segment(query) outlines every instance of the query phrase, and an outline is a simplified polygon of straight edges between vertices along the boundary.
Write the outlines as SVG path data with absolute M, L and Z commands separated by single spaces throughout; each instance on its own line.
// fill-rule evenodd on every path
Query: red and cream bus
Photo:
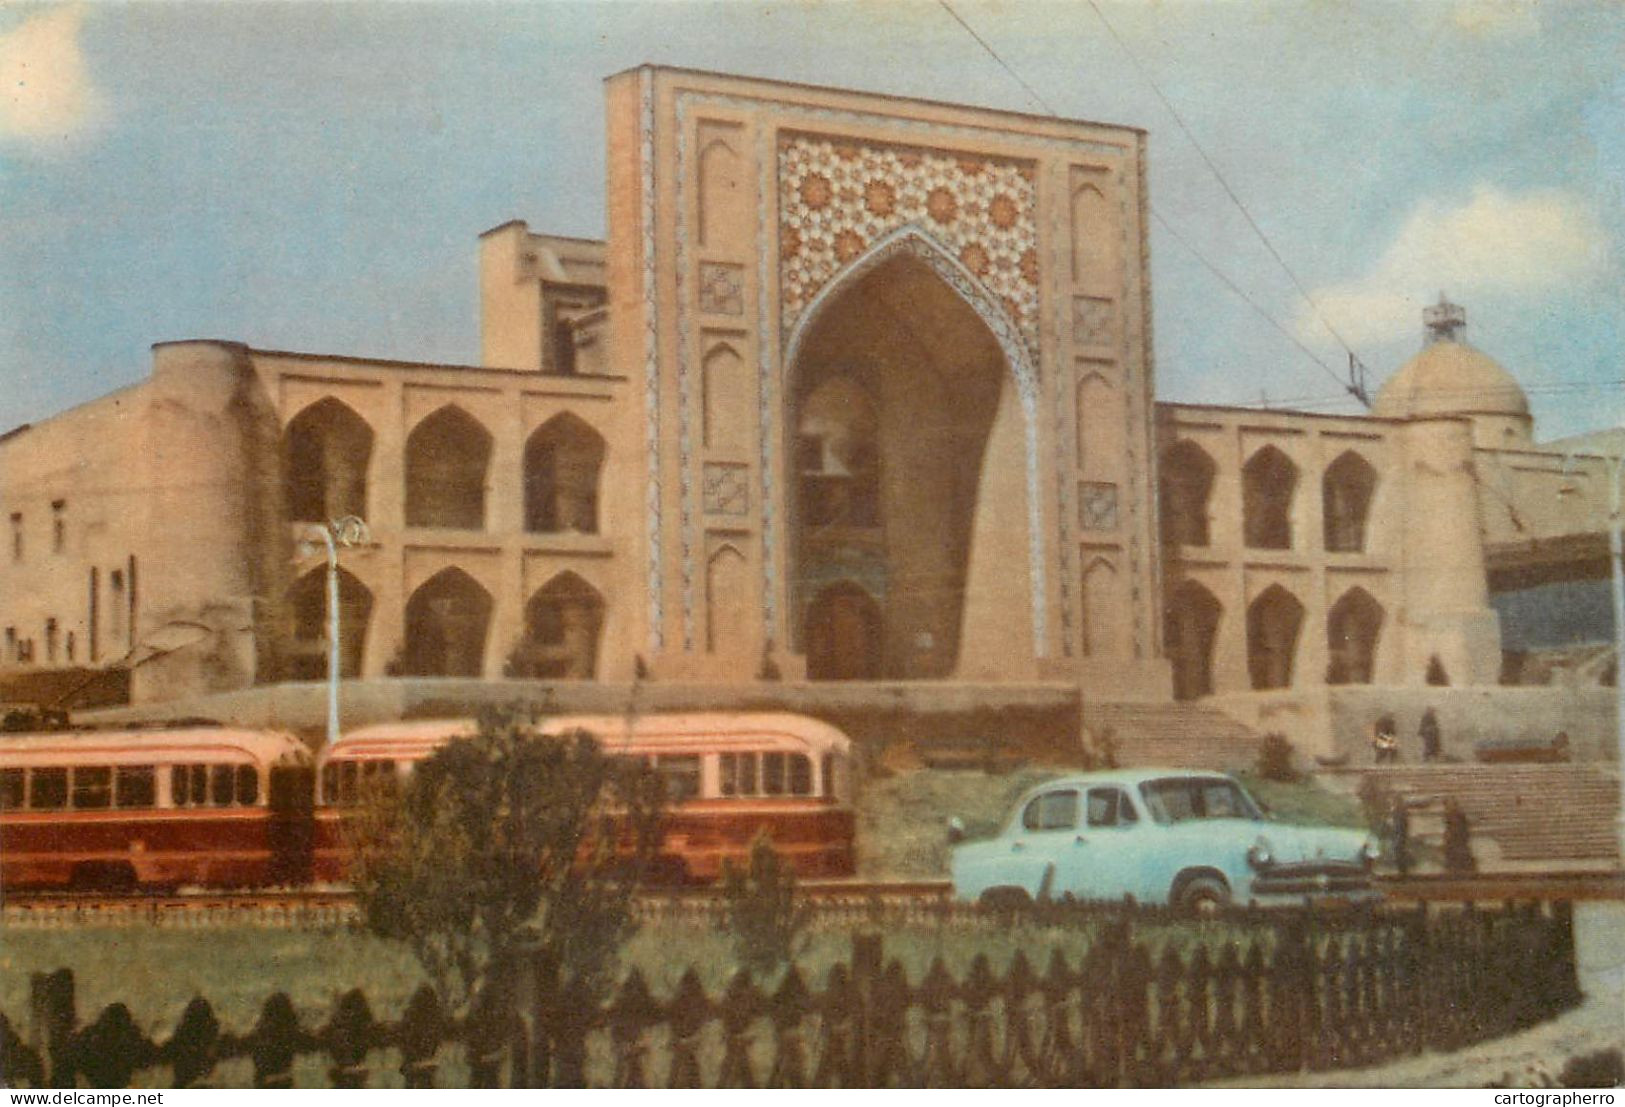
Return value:
M 7 890 L 27 888 L 150 888 L 260 886 L 298 878 L 298 859 L 278 856 L 309 848 L 309 801 L 298 802 L 300 787 L 309 792 L 310 756 L 306 747 L 290 734 L 223 727 L 201 726 L 167 730 L 114 730 L 0 734 L 0 886 Z M 272 812 L 272 792 L 295 797 L 286 812 Z
M 544 718 L 536 729 L 550 737 L 586 730 L 610 756 L 642 759 L 665 778 L 669 806 L 662 829 L 659 872 L 673 880 L 714 881 L 727 860 L 744 861 L 755 836 L 764 831 L 801 878 L 846 877 L 855 871 L 850 742 L 836 727 L 794 714 L 692 713 L 638 716 L 556 716 Z M 469 720 L 426 720 L 375 725 L 352 731 L 323 752 L 320 763 L 315 865 L 317 880 L 342 880 L 345 854 L 338 822 L 345 807 L 355 804 L 370 780 L 402 783 L 411 766 L 448 741 L 474 734 L 477 725 Z

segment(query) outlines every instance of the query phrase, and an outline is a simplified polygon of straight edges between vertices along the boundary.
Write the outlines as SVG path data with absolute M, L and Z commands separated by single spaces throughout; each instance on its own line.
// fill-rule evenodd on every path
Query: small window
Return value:
M 23 517 L 21 513 L 12 513 L 10 517 L 12 536 L 12 557 L 14 562 L 22 562 L 24 553 Z
M 64 768 L 40 768 L 30 771 L 29 805 L 30 809 L 53 810 L 64 808 L 67 804 L 68 786 L 68 771 Z
M 65 551 L 66 541 L 65 501 L 61 500 L 52 501 L 52 547 L 54 553 L 60 554 Z
M 259 788 L 259 779 L 257 770 L 251 765 L 239 765 L 235 771 L 235 798 L 238 805 L 253 806 L 258 802 Z
M 697 797 L 701 791 L 700 759 L 699 755 L 663 755 L 656 758 L 656 769 L 664 780 L 667 800 L 671 802 L 680 802 Z
M 1028 804 L 1023 814 L 1023 825 L 1027 830 L 1034 831 L 1065 830 L 1077 826 L 1079 795 L 1074 789 L 1047 793 L 1037 797 Z
M 230 765 L 215 765 L 210 768 L 210 796 L 213 806 L 223 807 L 232 805 L 234 795 L 234 767 Z
M 812 775 L 810 759 L 806 755 L 792 754 L 789 758 L 789 791 L 791 795 L 804 796 L 812 794 Z
M 156 769 L 152 766 L 119 766 L 116 771 L 115 782 L 115 804 L 121 808 L 142 808 L 156 806 Z
M 23 807 L 26 793 L 26 770 L 19 768 L 0 770 L 0 811 L 19 809 Z
M 331 805 L 337 802 L 337 791 L 338 777 L 336 764 L 330 763 L 323 767 L 321 777 L 321 790 L 324 803 Z
M 1137 821 L 1137 816 L 1126 795 L 1117 788 L 1092 789 L 1088 794 L 1087 825 L 1091 827 L 1107 827 L 1128 825 Z
M 352 805 L 356 803 L 359 784 L 359 763 L 355 761 L 345 761 L 340 763 L 339 770 L 339 802 L 344 805 Z
M 762 794 L 775 796 L 786 794 L 786 768 L 787 756 L 783 753 L 764 753 L 762 757 Z
M 75 809 L 102 809 L 112 806 L 112 767 L 80 767 L 73 770 L 73 797 L 72 804 Z
M 720 794 L 727 796 L 755 796 L 758 791 L 757 753 L 726 753 L 719 756 L 719 776 Z
M 821 772 L 823 791 L 824 796 L 836 797 L 835 764 L 835 758 L 833 754 L 825 754 L 822 759 L 821 766 Z

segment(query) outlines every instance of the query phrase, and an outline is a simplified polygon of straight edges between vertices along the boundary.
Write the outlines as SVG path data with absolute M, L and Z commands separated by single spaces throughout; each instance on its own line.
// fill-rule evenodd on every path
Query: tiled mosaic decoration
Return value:
M 901 146 L 869 145 L 805 134 L 783 133 L 779 139 L 780 254 L 783 324 L 786 335 L 820 290 L 836 274 L 889 232 L 911 223 L 937 239 L 1000 300 L 1032 350 L 1038 346 L 1039 285 L 1034 167 L 1028 163 Z

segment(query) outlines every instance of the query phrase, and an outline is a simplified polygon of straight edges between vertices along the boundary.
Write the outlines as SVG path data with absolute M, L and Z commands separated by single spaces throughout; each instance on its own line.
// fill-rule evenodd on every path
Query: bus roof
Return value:
M 309 748 L 287 732 L 214 727 L 167 730 L 112 730 L 0 734 L 0 766 L 40 765 L 182 763 L 193 761 L 224 760 L 262 764 L 309 759 Z
M 758 748 L 764 743 L 820 754 L 826 752 L 846 753 L 851 741 L 837 728 L 810 717 L 788 713 L 684 713 L 640 715 L 564 715 L 543 717 L 536 726 L 540 732 L 553 737 L 581 729 L 597 737 L 609 752 L 657 752 L 664 750 Z M 478 724 L 472 719 L 441 719 L 378 724 L 351 731 L 324 752 L 324 759 L 343 757 L 420 759 L 451 738 L 473 736 Z

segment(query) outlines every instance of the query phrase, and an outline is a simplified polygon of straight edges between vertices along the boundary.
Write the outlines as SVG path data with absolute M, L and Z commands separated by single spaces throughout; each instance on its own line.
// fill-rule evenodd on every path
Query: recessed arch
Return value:
M 325 397 L 306 406 L 289 423 L 283 435 L 284 502 L 289 520 L 301 522 L 325 522 L 351 515 L 366 517 L 367 508 L 367 476 L 375 436 L 368 422 L 347 404 L 333 397 Z
M 440 571 L 414 591 L 407 604 L 405 614 L 405 644 L 402 660 L 402 675 L 481 677 L 492 604 L 491 595 L 471 575 L 454 565 Z
M 406 469 L 406 525 L 417 527 L 437 527 L 477 530 L 485 526 L 486 485 L 493 438 L 481 423 L 458 405 L 446 404 L 421 420 L 408 436 L 405 447 Z
M 713 654 L 739 654 L 748 643 L 750 621 L 748 615 L 748 564 L 744 553 L 731 542 L 724 542 L 711 552 L 706 568 L 706 649 Z
M 1297 649 L 1304 616 L 1304 607 L 1295 596 L 1279 585 L 1271 585 L 1250 604 L 1247 613 L 1247 635 L 1249 671 L 1252 687 L 1257 690 L 1290 688 L 1293 684 Z
M 869 592 L 854 582 L 840 581 L 823 588 L 812 599 L 806 615 L 807 671 L 809 680 L 875 680 L 882 674 L 883 630 L 881 609 Z
M 1326 683 L 1336 685 L 1373 683 L 1376 653 L 1384 615 L 1381 605 L 1363 588 L 1356 586 L 1346 591 L 1329 610 L 1327 620 L 1328 669 Z
M 1323 524 L 1325 549 L 1331 552 L 1362 553 L 1366 546 L 1370 509 L 1377 482 L 1377 471 L 1359 454 L 1351 450 L 1339 455 L 1326 470 L 1323 479 Z
M 594 428 L 574 413 L 562 412 L 538 427 L 527 440 L 523 460 L 524 527 L 528 533 L 572 532 L 591 534 L 599 531 L 599 492 L 606 442 Z
M 1175 698 L 1188 701 L 1214 692 L 1213 652 L 1223 611 L 1221 602 L 1199 582 L 1187 579 L 1181 582 L 1169 596 L 1164 612 L 1164 634 L 1165 648 L 1172 667 Z
M 322 566 L 302 574 L 288 589 L 285 606 L 291 639 L 284 666 L 285 679 L 293 680 L 324 680 L 328 675 L 327 568 Z M 362 670 L 364 647 L 373 604 L 372 592 L 342 565 L 339 570 L 340 675 L 346 678 L 357 678 Z
M 1205 449 L 1190 439 L 1179 439 L 1161 454 L 1159 470 L 1159 505 L 1162 540 L 1165 546 L 1180 545 L 1202 547 L 1210 544 L 1210 518 L 1209 503 L 1217 467 Z
M 1080 583 L 1082 618 L 1080 651 L 1086 656 L 1118 656 L 1125 652 L 1128 613 L 1124 599 L 1121 579 L 1116 565 L 1106 557 L 1096 557 L 1084 567 Z
M 605 607 L 604 598 L 591 584 L 574 572 L 568 570 L 558 574 L 537 590 L 526 604 L 524 638 L 509 657 L 508 670 L 511 676 L 538 679 L 591 679 L 596 673 L 598 652 Z
M 937 283 L 980 323 L 1003 365 L 998 374 L 1010 381 L 1012 413 L 1019 411 L 1019 426 L 1011 423 L 1012 440 L 1022 459 L 1003 471 L 1022 473 L 1024 504 L 1008 493 L 1001 498 L 1019 512 L 1024 508 L 1027 558 L 1027 589 L 1032 648 L 1039 658 L 1047 654 L 1046 574 L 1038 457 L 1037 398 L 1039 382 L 1031 349 L 1004 305 L 937 240 L 913 224 L 885 235 L 826 282 L 790 330 L 784 361 L 787 377 L 785 426 L 798 426 L 797 406 L 803 396 L 807 350 L 826 330 L 832 311 L 847 313 L 848 295 L 880 274 L 885 280 L 910 268 L 931 274 Z M 918 651 L 889 642 L 886 655 L 895 660 L 900 675 L 947 675 L 959 648 L 959 627 L 914 631 L 913 638 L 935 644 Z M 801 571 L 805 559 L 797 549 L 798 514 L 792 505 L 789 549 L 792 612 L 807 612 L 806 588 L 818 586 L 818 576 Z M 926 327 L 911 332 L 929 342 L 941 338 Z M 886 621 L 894 633 L 903 633 L 902 622 L 892 622 L 889 612 Z M 890 590 L 882 602 L 889 608 L 898 601 Z M 790 626 L 791 641 L 800 639 L 800 627 Z M 893 467 L 882 457 L 881 470 L 890 471 Z
M 1271 444 L 1255 451 L 1243 468 L 1243 521 L 1245 546 L 1258 549 L 1290 549 L 1293 545 L 1292 513 L 1299 469 L 1285 453 Z

